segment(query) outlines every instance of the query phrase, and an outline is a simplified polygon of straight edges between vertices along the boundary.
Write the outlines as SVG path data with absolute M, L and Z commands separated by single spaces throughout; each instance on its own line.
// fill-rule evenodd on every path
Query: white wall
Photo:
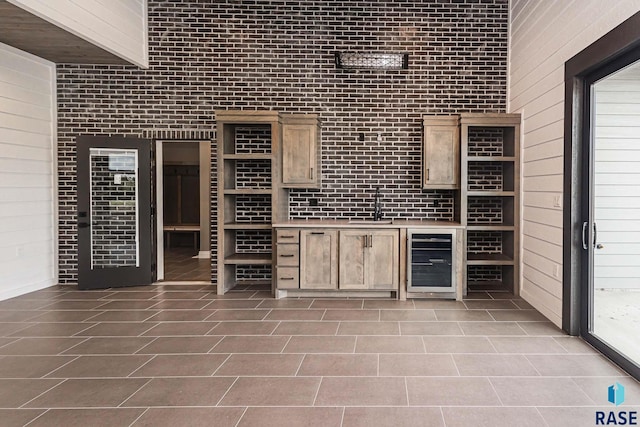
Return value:
M 617 0 L 613 2 L 598 0 L 511 0 L 509 99 L 509 111 L 523 113 L 523 182 L 523 238 L 521 296 L 560 327 L 562 320 L 562 207 L 556 202 L 562 200 L 563 176 L 564 62 L 640 10 L 640 2 L 636 0 Z
M 116 55 L 144 68 L 148 68 L 148 37 L 147 14 L 147 0 L 8 0 L 9 2 L 78 36 Z
M 55 64 L 0 43 L 0 300 L 57 284 L 57 253 L 55 158 L 54 146 L 56 130 Z
M 595 116 L 595 221 L 597 225 L 597 242 L 604 246 L 600 249 L 596 249 L 594 255 L 594 285 L 596 289 L 640 289 L 640 64 L 636 64 L 597 83 L 594 88 Z

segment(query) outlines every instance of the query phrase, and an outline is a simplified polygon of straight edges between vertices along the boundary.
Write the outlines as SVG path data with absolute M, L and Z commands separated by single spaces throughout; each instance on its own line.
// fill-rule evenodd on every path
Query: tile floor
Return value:
M 164 249 L 164 277 L 165 281 L 203 281 L 210 282 L 211 278 L 211 260 L 195 258 L 193 257 L 199 253 L 191 247 L 172 247 Z
M 168 285 L 80 292 L 69 286 L 59 286 L 0 302 L 0 409 L 0 426 L 346 426 L 595 426 L 595 412 L 617 409 L 607 402 L 607 387 L 617 381 L 626 387 L 624 410 L 640 410 L 640 385 L 577 338 L 566 336 L 523 301 L 504 293 L 475 293 L 465 302 L 429 300 L 397 301 L 369 299 L 301 299 L 273 300 L 265 289 L 245 288 L 218 297 L 212 285 Z
M 629 359 L 640 363 L 640 340 L 630 340 L 629 337 L 637 336 L 640 329 L 640 289 L 628 290 L 606 289 L 596 289 L 594 293 L 594 335 L 622 353 Z

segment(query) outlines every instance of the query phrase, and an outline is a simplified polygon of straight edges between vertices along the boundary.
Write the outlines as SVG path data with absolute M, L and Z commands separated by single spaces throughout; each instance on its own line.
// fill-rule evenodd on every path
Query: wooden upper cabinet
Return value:
M 458 116 L 423 116 L 423 153 L 422 188 L 427 189 L 460 189 L 460 143 L 459 120 Z
M 282 114 L 281 118 L 282 122 L 282 187 L 287 188 L 320 188 L 321 182 L 321 148 L 319 134 L 319 123 L 317 115 L 290 115 Z

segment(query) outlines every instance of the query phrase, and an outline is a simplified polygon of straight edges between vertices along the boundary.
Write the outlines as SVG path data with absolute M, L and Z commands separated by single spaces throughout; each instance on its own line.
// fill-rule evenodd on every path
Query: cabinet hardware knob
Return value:
M 278 255 L 281 257 L 294 257 L 294 254 L 280 254 L 282 255 Z

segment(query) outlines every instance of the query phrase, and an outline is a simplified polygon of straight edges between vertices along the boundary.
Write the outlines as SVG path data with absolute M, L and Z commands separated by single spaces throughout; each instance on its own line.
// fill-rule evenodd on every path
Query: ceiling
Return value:
M 101 64 L 130 64 L 127 61 L 99 47 L 94 45 L 75 35 L 52 24 L 47 21 L 20 8 L 4 0 L 0 0 L 0 42 L 30 53 L 56 63 Z

